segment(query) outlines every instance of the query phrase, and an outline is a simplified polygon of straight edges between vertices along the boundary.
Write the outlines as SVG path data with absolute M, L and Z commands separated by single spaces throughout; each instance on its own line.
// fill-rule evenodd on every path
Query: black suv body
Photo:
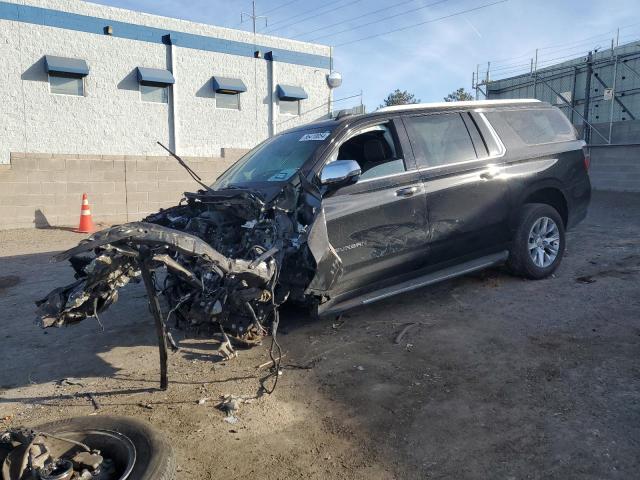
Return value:
M 372 114 L 334 120 L 293 130 L 298 134 L 330 131 L 326 148 L 301 168 L 310 179 L 319 178 L 324 167 L 336 160 L 357 160 L 362 173 L 352 180 L 327 189 L 322 201 L 326 217 L 329 241 L 342 261 L 344 272 L 331 289 L 323 293 L 328 301 L 321 303 L 320 313 L 341 310 L 509 260 L 517 272 L 533 278 L 549 275 L 558 265 L 564 248 L 564 230 L 575 225 L 585 217 L 591 192 L 584 142 L 577 139 L 575 131 L 559 109 L 538 101 L 490 101 L 391 107 Z M 539 216 L 551 219 L 550 207 L 556 214 L 557 240 L 557 255 L 550 265 L 539 268 L 522 254 L 522 222 L 532 206 L 545 205 Z M 527 219 L 529 228 L 538 219 Z
M 507 261 L 513 273 L 536 279 L 550 275 L 560 263 L 565 245 L 565 231 L 585 218 L 590 198 L 587 155 L 571 124 L 556 107 L 533 100 L 433 104 L 390 107 L 371 114 L 320 121 L 280 133 L 254 148 L 209 186 L 199 181 L 203 189 L 186 194 L 182 204 L 156 213 L 139 222 L 116 226 L 97 233 L 57 258 L 70 259 L 78 281 L 53 291 L 38 303 L 43 326 L 59 326 L 97 315 L 117 299 L 117 290 L 129 282 L 144 279 L 159 329 L 165 323 L 156 296 L 160 292 L 168 300 L 169 316 L 192 325 L 212 324 L 244 345 L 259 341 L 268 327 L 277 330 L 279 306 L 289 299 L 310 304 L 318 315 L 334 313 Z

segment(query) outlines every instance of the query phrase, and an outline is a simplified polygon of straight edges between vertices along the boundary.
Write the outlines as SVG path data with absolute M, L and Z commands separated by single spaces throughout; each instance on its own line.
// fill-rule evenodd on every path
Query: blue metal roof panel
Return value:
M 279 99 L 286 100 L 298 100 L 307 99 L 308 97 L 307 93 L 302 87 L 279 84 L 277 87 L 277 94 Z
M 175 80 L 171 72 L 167 70 L 161 69 L 149 68 L 141 67 L 137 67 L 138 79 L 139 82 L 145 84 L 149 83 L 154 84 L 161 84 L 165 85 L 174 84 Z
M 230 92 L 239 93 L 247 91 L 247 87 L 241 79 L 229 78 L 230 77 L 213 76 L 213 87 L 216 92 Z
M 81 77 L 83 77 L 89 74 L 89 68 L 85 60 L 80 59 L 60 57 L 59 56 L 45 55 L 45 66 L 48 73 L 60 74 Z

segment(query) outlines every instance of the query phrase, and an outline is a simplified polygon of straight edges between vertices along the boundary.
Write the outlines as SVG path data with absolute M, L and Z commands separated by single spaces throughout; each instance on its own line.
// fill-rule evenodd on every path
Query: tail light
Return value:
M 584 162 L 584 166 L 586 171 L 588 171 L 590 167 L 591 158 L 590 153 L 590 148 L 587 146 L 583 146 Z

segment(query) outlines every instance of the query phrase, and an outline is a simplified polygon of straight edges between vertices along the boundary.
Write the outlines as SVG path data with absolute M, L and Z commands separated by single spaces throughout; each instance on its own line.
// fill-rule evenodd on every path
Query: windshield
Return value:
M 329 136 L 331 132 L 327 131 L 299 131 L 281 134 L 270 139 L 261 144 L 248 153 L 227 171 L 221 175 L 213 185 L 214 188 L 222 189 L 234 186 L 258 182 L 281 182 L 289 180 L 311 157 L 315 151 Z

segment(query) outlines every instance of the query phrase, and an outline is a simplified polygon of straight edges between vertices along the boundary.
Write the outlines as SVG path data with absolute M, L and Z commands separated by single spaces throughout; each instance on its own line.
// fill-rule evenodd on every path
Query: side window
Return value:
M 457 113 L 409 117 L 405 119 L 412 143 L 416 149 L 417 162 L 420 167 L 435 167 L 477 159 L 475 149 L 462 117 Z
M 391 121 L 365 128 L 350 138 L 341 145 L 334 160 L 354 160 L 358 162 L 362 171 L 359 181 L 373 179 L 400 173 L 406 171 L 404 161 L 400 152 Z
M 216 104 L 216 108 L 222 108 L 227 109 L 240 110 L 240 93 L 232 93 L 216 92 L 215 95 Z
M 165 85 L 156 85 L 144 84 L 140 83 L 140 92 L 142 101 L 148 102 L 159 103 L 168 103 L 168 87 Z
M 481 133 L 484 146 L 488 151 L 489 156 L 497 156 L 504 153 L 504 145 L 498 143 L 497 134 L 493 124 L 490 124 L 486 116 L 482 113 L 471 112 L 469 115 L 472 119 L 474 124 Z
M 536 145 L 564 141 L 570 141 L 575 140 L 575 136 L 572 125 L 562 112 L 556 109 L 549 108 L 545 109 L 530 109 L 498 111 L 485 113 L 485 115 L 492 124 L 500 124 L 502 128 L 510 128 L 526 145 Z
M 80 77 L 76 77 L 59 75 L 55 75 L 49 74 L 50 91 L 54 94 L 58 94 L 80 96 L 84 96 L 84 78 Z
M 289 115 L 300 115 L 300 100 L 289 100 L 279 99 L 279 106 L 280 114 Z
M 489 156 L 488 147 L 487 143 L 484 141 L 482 136 L 480 135 L 478 127 L 475 121 L 467 111 L 466 113 L 460 114 L 470 135 L 475 148 L 476 154 L 478 158 L 484 158 Z

